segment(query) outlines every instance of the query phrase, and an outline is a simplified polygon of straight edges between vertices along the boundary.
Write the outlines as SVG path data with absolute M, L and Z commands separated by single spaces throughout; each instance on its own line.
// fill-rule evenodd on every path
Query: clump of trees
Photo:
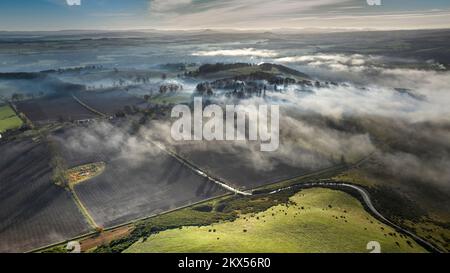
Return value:
M 213 207 L 209 205 L 199 205 L 201 206 L 197 206 L 193 208 L 194 210 L 202 212 L 211 212 L 213 209 Z
M 210 96 L 214 94 L 211 84 L 208 82 L 202 82 L 204 83 L 199 83 L 196 88 L 197 93 L 201 94 L 202 95 L 206 95 Z
M 198 70 L 199 74 L 205 74 L 214 73 L 226 70 L 235 69 L 252 66 L 252 64 L 244 63 L 237 63 L 227 64 L 221 63 L 218 63 L 214 64 L 205 64 L 201 66 L 200 66 Z
M 172 93 L 176 92 L 181 91 L 183 90 L 183 86 L 178 84 L 174 84 L 170 83 L 171 84 L 165 84 L 160 86 L 159 92 L 160 94 L 164 94 L 169 92 Z
M 51 179 L 53 183 L 57 185 L 62 187 L 66 187 L 67 185 L 66 172 L 67 174 L 67 167 L 64 159 L 59 155 L 57 145 L 54 141 L 49 140 L 47 144 L 52 157 L 50 163 L 51 168 L 52 166 L 52 174 Z
M 13 95 L 12 93 L 11 100 L 14 101 L 19 101 L 24 99 L 26 97 L 22 94 L 18 93 L 14 93 Z

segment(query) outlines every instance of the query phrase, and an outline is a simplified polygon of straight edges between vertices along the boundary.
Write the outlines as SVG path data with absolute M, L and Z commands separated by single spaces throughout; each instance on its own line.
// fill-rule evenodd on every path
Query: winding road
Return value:
M 354 190 L 361 196 L 364 203 L 371 214 L 381 221 L 397 230 L 409 236 L 426 249 L 433 252 L 442 253 L 442 250 L 415 234 L 396 224 L 385 217 L 375 208 L 368 192 L 363 187 L 356 185 L 345 183 L 325 181 L 321 182 L 313 182 L 303 183 L 275 190 L 268 194 L 274 194 L 286 190 L 294 188 L 324 187 L 329 188 L 346 188 Z M 164 144 L 157 143 L 149 139 L 156 146 L 173 157 L 181 163 L 189 168 L 199 175 L 208 179 L 214 183 L 217 184 L 227 190 L 243 196 L 249 196 L 254 194 L 250 191 L 244 191 L 234 188 L 214 177 L 208 174 L 201 169 L 180 156 L 163 145 Z M 355 163 L 354 166 L 360 165 L 370 158 L 371 154 L 369 156 Z
M 369 194 L 365 189 L 360 186 L 355 185 L 346 183 L 332 182 L 316 182 L 304 183 L 295 185 L 288 187 L 283 188 L 272 191 L 270 194 L 274 194 L 282 191 L 294 188 L 308 188 L 313 187 L 340 188 L 346 188 L 354 190 L 362 197 L 363 201 L 366 206 L 375 217 L 386 224 L 403 233 L 413 238 L 415 241 L 428 250 L 433 252 L 442 253 L 442 250 L 436 247 L 432 244 L 413 233 L 394 223 L 385 217 L 377 210 L 373 204 Z
M 319 187 L 334 188 L 338 189 L 345 188 L 354 190 L 361 196 L 363 201 L 369 212 L 379 220 L 392 227 L 398 231 L 408 235 L 427 250 L 439 253 L 444 252 L 432 244 L 413 233 L 394 223 L 385 217 L 375 208 L 368 192 L 363 187 L 356 185 L 344 183 L 325 181 L 320 181 L 318 182 L 310 182 L 298 184 L 278 189 L 271 192 L 268 194 L 274 194 L 286 190 L 294 188 L 302 188 Z M 160 149 L 168 154 L 200 176 L 204 177 L 223 188 L 236 194 L 245 196 L 249 196 L 253 195 L 252 191 L 242 191 L 227 184 L 212 176 L 171 150 L 161 143 L 156 142 L 149 138 L 146 139 L 149 141 Z M 103 117 L 106 117 L 106 115 L 94 109 L 83 102 L 74 95 L 72 95 L 76 101 L 89 110 Z M 369 160 L 373 153 L 371 154 L 352 165 L 353 167 L 358 166 Z

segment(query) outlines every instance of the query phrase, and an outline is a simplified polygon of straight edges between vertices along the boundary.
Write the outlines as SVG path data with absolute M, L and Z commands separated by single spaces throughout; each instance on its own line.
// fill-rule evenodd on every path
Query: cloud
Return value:
M 330 68 L 341 68 L 358 67 L 369 63 L 373 63 L 378 58 L 371 56 L 364 56 L 360 54 L 344 55 L 346 54 L 317 54 L 313 55 L 309 55 L 289 57 L 280 58 L 275 61 L 285 63 L 302 63 L 313 66 L 326 66 Z
M 301 92 L 296 86 L 281 92 L 268 93 L 267 98 L 253 98 L 239 101 L 243 105 L 257 105 L 263 103 L 281 104 L 280 127 L 280 147 L 275 152 L 267 153 L 261 152 L 259 142 L 222 142 L 218 141 L 184 142 L 175 142 L 170 137 L 170 121 L 153 121 L 141 128 L 137 135 L 129 135 L 127 126 L 118 127 L 104 122 L 85 128 L 78 128 L 61 140 L 73 151 L 89 154 L 93 151 L 99 154 L 106 153 L 122 159 L 131 166 L 138 166 L 144 163 L 145 159 L 160 152 L 149 140 L 160 142 L 170 146 L 188 158 L 191 154 L 217 155 L 225 160 L 239 155 L 240 169 L 252 169 L 263 172 L 274 170 L 288 166 L 301 169 L 319 169 L 338 163 L 342 157 L 349 162 L 354 162 L 376 151 L 376 163 L 373 172 L 377 176 L 384 174 L 400 181 L 402 186 L 412 188 L 418 185 L 426 185 L 442 189 L 444 194 L 448 194 L 450 190 L 449 172 L 450 168 L 450 125 L 449 95 L 447 89 L 450 83 L 448 72 L 397 69 L 391 68 L 379 71 L 387 76 L 381 77 L 395 83 L 412 84 L 419 88 L 418 92 L 427 93 L 427 100 L 419 100 L 411 96 L 373 82 L 362 88 L 349 83 L 333 87 L 319 88 L 311 88 L 310 92 Z M 354 64 L 353 59 L 368 61 L 365 56 L 344 56 L 321 57 L 321 61 L 335 60 L 349 65 Z M 233 104 L 224 97 L 218 97 L 223 104 Z M 315 62 L 320 58 L 308 57 L 301 60 Z M 362 69 L 361 76 L 368 71 Z
M 408 153 L 397 151 L 390 153 L 385 153 L 378 156 L 378 160 L 382 163 L 383 168 L 383 172 L 388 173 L 391 175 L 400 179 L 412 181 L 418 181 L 424 183 L 431 183 L 442 188 L 445 192 L 450 193 L 450 159 L 447 154 L 445 158 L 440 157 L 422 158 L 419 156 L 412 153 Z
M 162 28 L 186 29 L 195 28 L 232 28 L 253 29 L 276 28 L 348 28 L 365 29 L 363 28 L 384 29 L 425 28 L 440 28 L 449 27 L 448 16 L 448 10 L 426 10 L 392 11 L 387 7 L 370 7 L 365 1 L 357 0 L 245 0 L 207 0 L 203 1 L 191 0 L 152 0 L 149 5 L 150 14 L 153 18 L 152 23 Z
M 105 122 L 96 122 L 90 126 L 77 128 L 67 132 L 62 136 L 56 136 L 57 140 L 64 145 L 65 149 L 79 158 L 89 158 L 93 156 L 96 157 L 105 155 L 109 158 L 118 159 L 126 159 L 123 161 L 130 166 L 138 166 L 147 160 L 149 156 L 154 156 L 161 153 L 160 149 L 136 135 L 132 135 L 128 133 L 130 124 L 125 124 L 118 126 Z
M 295 88 L 289 89 L 282 93 L 278 93 L 270 94 L 270 97 L 276 101 L 286 103 L 305 112 L 312 112 L 331 117 L 338 118 L 349 116 L 370 115 L 384 117 L 395 117 L 413 122 L 436 121 L 450 121 L 450 111 L 447 106 L 450 101 L 450 94 L 446 93 L 440 95 L 439 89 L 432 92 L 425 93 L 427 97 L 422 100 L 411 94 L 422 94 L 426 89 L 409 93 L 399 92 L 392 88 L 373 85 L 362 88 L 349 84 L 344 85 L 316 88 L 311 88 L 312 93 L 306 93 L 300 92 Z M 435 84 L 423 85 L 426 86 L 432 86 Z
M 235 155 L 239 155 L 240 161 L 248 167 L 263 171 L 273 170 L 281 165 L 311 170 L 330 166 L 340 161 L 343 155 L 348 161 L 355 161 L 372 152 L 375 148 L 370 139 L 369 135 L 364 133 L 345 132 L 324 126 L 319 123 L 313 123 L 303 119 L 297 108 L 282 104 L 282 112 L 280 116 L 280 144 L 277 150 L 270 152 L 261 152 L 259 141 L 175 141 L 170 137 L 170 129 L 171 123 L 167 121 L 154 121 L 146 128 L 141 131 L 142 135 L 157 142 L 174 147 L 185 156 L 190 157 L 192 153 Z M 239 102 L 241 106 L 257 105 L 265 102 L 258 98 L 253 98 Z M 231 104 L 223 97 L 222 104 Z M 320 116 L 315 116 L 320 120 Z
M 206 14 L 213 10 L 219 10 L 225 12 L 230 12 L 243 13 L 255 15 L 264 15 L 277 13 L 288 14 L 286 13 L 292 14 L 298 12 L 310 10 L 320 7 L 346 3 L 355 1 L 349 0 L 305 0 L 301 1 L 293 0 L 246 0 L 248 1 L 232 0 L 225 1 L 219 0 L 196 1 L 194 0 L 152 0 L 150 3 L 150 11 L 156 13 L 173 12 L 181 15 L 191 13 Z M 223 14 L 226 16 L 229 14 Z
M 175 12 L 179 11 L 184 7 L 191 5 L 194 2 L 191 0 L 152 0 L 150 3 L 150 11 L 153 13 L 158 13 Z
M 354 2 L 354 0 L 307 0 L 303 1 L 291 0 L 245 0 L 247 1 L 235 0 L 223 1 L 219 0 L 199 1 L 187 0 L 154 0 L 150 2 L 150 13 L 156 16 L 158 23 L 169 27 L 188 28 L 216 26 L 224 27 L 240 25 L 240 27 L 254 27 L 262 22 L 273 22 L 288 19 L 298 15 L 303 12 L 313 11 L 320 8 Z
M 246 48 L 242 49 L 235 49 L 227 50 L 223 49 L 206 51 L 198 51 L 191 54 L 194 56 L 209 56 L 207 57 L 214 56 L 244 56 L 263 57 L 272 58 L 278 56 L 278 55 L 275 51 L 269 50 L 260 50 L 252 48 Z
M 66 0 L 67 5 L 72 6 L 80 6 L 81 4 L 81 0 Z
M 315 91 L 315 96 L 305 97 L 299 104 L 305 106 L 305 101 L 311 98 L 312 108 L 319 109 L 326 113 L 330 112 L 343 114 L 351 110 L 360 113 L 370 113 L 407 118 L 418 121 L 429 120 L 448 120 L 449 111 L 447 106 L 450 102 L 450 94 L 447 89 L 450 84 L 450 72 L 441 64 L 431 61 L 427 62 L 358 54 L 331 54 L 319 53 L 311 55 L 285 57 L 276 59 L 277 62 L 293 65 L 298 65 L 307 70 L 312 72 L 314 76 L 323 80 L 335 80 L 343 84 L 336 87 L 322 88 Z M 415 63 L 420 64 L 421 69 L 413 68 Z M 329 103 L 322 108 L 319 103 Z

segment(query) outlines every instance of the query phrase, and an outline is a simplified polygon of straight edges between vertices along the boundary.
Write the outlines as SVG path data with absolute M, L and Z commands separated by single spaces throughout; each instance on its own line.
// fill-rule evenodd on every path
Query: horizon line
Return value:
M 449 30 L 450 26 L 446 27 L 427 27 L 419 28 L 415 27 L 407 28 L 377 28 L 363 27 L 365 28 L 357 27 L 311 27 L 307 28 L 299 27 L 288 27 L 266 28 L 236 28 L 216 27 L 194 28 L 150 28 L 146 27 L 122 28 L 115 28 L 111 29 L 103 28 L 79 28 L 71 29 L 67 28 L 57 29 L 46 29 L 24 30 L 0 30 L 0 32 L 11 32 L 9 33 L 18 32 L 26 33 L 37 32 L 67 32 L 84 31 L 88 32 L 91 31 L 106 32 L 131 31 L 135 32 L 140 31 L 168 31 L 166 32 L 175 31 L 236 31 L 240 32 L 251 31 L 260 31 L 264 32 L 271 31 L 311 31 L 324 31 L 322 32 L 331 31 L 353 32 L 370 31 L 403 31 L 426 30 Z

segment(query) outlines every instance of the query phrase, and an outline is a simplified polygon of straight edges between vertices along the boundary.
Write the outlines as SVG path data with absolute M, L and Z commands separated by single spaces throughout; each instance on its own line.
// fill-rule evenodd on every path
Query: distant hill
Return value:
M 234 63 L 230 64 L 218 63 L 216 64 L 206 64 L 199 67 L 197 71 L 191 72 L 190 75 L 195 77 L 212 80 L 219 79 L 258 80 L 263 80 L 272 81 L 276 78 L 289 78 L 297 81 L 310 80 L 311 78 L 306 74 L 282 65 L 277 64 L 265 63 L 257 65 L 245 63 Z

